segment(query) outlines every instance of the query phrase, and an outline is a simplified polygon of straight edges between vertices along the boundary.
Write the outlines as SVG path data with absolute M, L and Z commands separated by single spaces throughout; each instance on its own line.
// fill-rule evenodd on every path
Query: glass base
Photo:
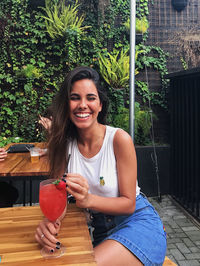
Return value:
M 47 259 L 51 259 L 61 257 L 66 251 L 66 247 L 61 244 L 60 247 L 60 249 L 55 249 L 54 252 L 50 253 L 52 252 L 47 252 L 45 248 L 42 248 L 41 251 L 40 250 L 42 256 Z

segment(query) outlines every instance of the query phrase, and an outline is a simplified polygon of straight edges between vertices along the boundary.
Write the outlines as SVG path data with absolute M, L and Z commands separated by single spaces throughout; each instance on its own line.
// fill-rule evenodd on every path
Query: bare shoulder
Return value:
M 129 142 L 132 142 L 132 138 L 131 137 L 127 132 L 122 129 L 118 129 L 115 134 L 114 138 L 114 142 L 119 142 L 123 141 L 121 142 L 127 142 L 125 141 Z
M 134 146 L 133 141 L 131 137 L 127 132 L 122 129 L 118 129 L 116 133 L 115 133 L 113 145 L 114 145 L 114 149 L 116 150 L 121 149 L 119 150 L 126 148 L 126 147 L 133 148 Z

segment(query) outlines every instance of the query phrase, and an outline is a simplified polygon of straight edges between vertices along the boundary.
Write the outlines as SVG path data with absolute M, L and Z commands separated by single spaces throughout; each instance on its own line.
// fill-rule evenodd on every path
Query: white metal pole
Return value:
M 135 101 L 135 29 L 136 9 L 136 0 L 130 0 L 130 83 L 129 102 L 129 128 L 130 134 L 134 141 L 134 127 L 135 113 L 134 109 Z

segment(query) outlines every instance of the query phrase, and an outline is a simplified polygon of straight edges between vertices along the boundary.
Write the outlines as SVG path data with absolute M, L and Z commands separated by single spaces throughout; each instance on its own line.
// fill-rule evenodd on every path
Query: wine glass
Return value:
M 50 179 L 40 182 L 40 187 L 39 198 L 40 208 L 47 219 L 51 221 L 52 222 L 56 222 L 56 220 L 60 217 L 67 206 L 66 207 L 67 202 L 67 198 L 66 185 L 65 186 L 60 182 L 64 182 L 62 180 Z M 66 247 L 62 245 L 60 245 L 60 249 L 54 249 L 56 250 L 52 253 L 46 251 L 45 248 L 42 248 L 41 251 L 42 256 L 46 258 L 55 258 L 59 257 L 63 255 L 66 249 Z

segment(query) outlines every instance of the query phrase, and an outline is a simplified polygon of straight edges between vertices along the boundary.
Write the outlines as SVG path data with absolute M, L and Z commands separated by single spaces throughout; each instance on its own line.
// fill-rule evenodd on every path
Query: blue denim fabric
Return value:
M 166 249 L 166 234 L 159 216 L 152 205 L 149 202 L 146 197 L 140 194 L 136 199 L 136 207 L 134 213 L 130 215 L 124 216 L 117 216 L 107 215 L 100 213 L 92 214 L 92 226 L 94 227 L 93 238 L 94 238 L 93 245 L 95 246 L 104 240 L 108 239 L 112 239 L 118 241 L 132 252 L 144 265 L 151 266 L 162 265 L 165 257 Z

